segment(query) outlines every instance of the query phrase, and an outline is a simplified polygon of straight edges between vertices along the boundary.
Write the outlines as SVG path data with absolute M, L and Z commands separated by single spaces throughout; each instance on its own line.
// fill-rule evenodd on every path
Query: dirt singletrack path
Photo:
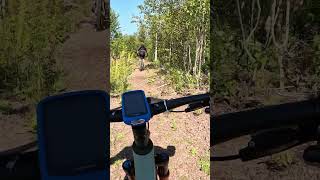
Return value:
M 169 179 L 182 180 L 195 180 L 210 179 L 209 175 L 202 170 L 200 164 L 204 164 L 201 160 L 207 158 L 209 161 L 209 132 L 210 128 L 209 123 L 209 115 L 202 113 L 198 115 L 194 115 L 193 113 L 166 113 L 153 117 L 150 123 L 151 139 L 155 146 L 155 152 L 167 152 L 170 156 L 169 168 L 171 174 Z M 123 162 L 126 158 L 132 158 L 131 146 L 133 141 L 133 136 L 131 128 L 123 123 L 111 123 L 111 135 L 110 139 L 111 147 L 111 179 L 116 180 L 123 180 L 125 175 L 121 166 Z M 173 89 L 166 85 L 161 76 L 157 74 L 157 70 L 151 68 L 151 64 L 147 62 L 145 71 L 139 71 L 137 67 L 133 73 L 132 73 L 129 80 L 130 84 L 130 89 L 141 89 L 145 91 L 146 96 L 164 99 L 176 98 L 183 96 L 175 93 Z M 114 108 L 119 106 L 120 97 L 112 98 L 111 105 Z M 191 94 L 198 94 L 202 92 L 195 92 Z
M 69 40 L 65 43 L 62 49 L 62 55 L 59 59 L 64 71 L 66 74 L 65 81 L 64 83 L 68 91 L 75 90 L 98 89 L 107 91 L 109 88 L 109 70 L 110 72 L 108 56 L 109 55 L 107 46 L 109 41 L 109 39 L 107 31 L 96 32 L 92 22 L 92 18 L 88 18 L 81 23 L 79 31 L 76 33 L 71 35 Z

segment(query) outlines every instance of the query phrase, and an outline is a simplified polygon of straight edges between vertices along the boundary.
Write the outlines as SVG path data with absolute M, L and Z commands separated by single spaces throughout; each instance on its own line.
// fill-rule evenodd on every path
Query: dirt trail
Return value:
M 73 34 L 70 38 L 64 45 L 62 49 L 62 58 L 61 56 L 60 61 L 65 73 L 66 71 L 65 83 L 67 91 L 74 90 L 97 89 L 104 90 L 108 90 L 109 80 L 109 65 L 107 49 L 107 45 L 109 40 L 107 31 L 96 32 L 89 18 L 87 21 L 83 21 L 81 27 L 77 33 Z
M 2 152 L 34 141 L 36 138 L 35 134 L 31 133 L 31 121 L 25 117 L 27 115 L 24 113 L 20 113 L 8 115 L 5 115 L 0 113 L 0 152 Z
M 209 123 L 209 115 L 202 113 L 197 116 L 191 113 L 170 113 L 168 114 L 162 114 L 154 117 L 150 122 L 151 139 L 156 147 L 156 152 L 165 151 L 171 156 L 169 166 L 171 174 L 170 179 L 188 179 L 192 180 L 197 179 L 209 179 L 209 176 L 205 172 L 200 170 L 200 164 L 205 164 L 200 159 L 206 157 L 209 161 L 209 132 L 210 128 Z M 123 123 L 113 123 L 111 126 L 111 135 L 110 139 L 111 145 L 111 179 L 116 180 L 123 180 L 124 174 L 121 166 L 123 161 L 127 158 L 133 157 L 132 155 L 130 147 L 133 141 L 131 128 Z M 170 87 L 166 86 L 161 76 L 157 74 L 157 70 L 151 69 L 151 65 L 147 63 L 146 66 L 146 70 L 140 72 L 137 67 L 129 79 L 131 89 L 141 89 L 145 91 L 146 95 L 158 98 L 167 99 L 179 97 Z M 112 99 L 111 106 L 114 107 L 119 107 L 119 97 Z M 201 92 L 194 92 L 195 95 Z

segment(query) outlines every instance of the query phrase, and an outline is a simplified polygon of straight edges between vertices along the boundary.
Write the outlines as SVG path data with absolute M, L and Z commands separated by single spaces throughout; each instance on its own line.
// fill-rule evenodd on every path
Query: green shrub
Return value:
M 285 169 L 289 167 L 295 163 L 293 154 L 289 152 L 283 152 L 278 154 L 272 155 L 270 160 L 266 162 L 267 168 L 270 170 L 276 171 L 280 171 Z
M 9 113 L 12 109 L 12 108 L 9 102 L 5 100 L 0 100 L 0 112 L 4 113 L 5 114 Z
M 200 158 L 199 162 L 200 170 L 207 174 L 208 175 L 210 175 L 210 164 L 209 155 L 208 157 L 204 157 Z
M 177 124 L 175 119 L 172 119 L 171 123 L 170 121 L 170 125 L 173 131 L 176 131 L 177 129 Z
M 55 93 L 63 88 L 63 74 L 56 62 L 56 56 L 57 50 L 66 39 L 69 33 L 77 29 L 77 25 L 90 11 L 90 2 L 86 0 L 79 0 L 71 4 L 67 8 L 64 0 L 26 0 L 10 0 L 6 7 L 7 11 L 6 16 L 1 19 L 0 24 L 0 91 L 7 95 L 13 95 L 22 101 L 28 101 L 28 103 L 35 104 L 44 97 Z M 35 111 L 30 112 L 31 119 L 30 126 L 31 131 L 36 132 L 36 120 Z M 8 111 L 8 105 L 0 103 L 0 111 Z
M 187 89 L 189 89 L 196 88 L 197 84 L 197 80 L 196 77 L 183 71 L 176 68 L 167 66 L 167 72 L 165 76 L 166 78 L 174 89 L 175 89 L 176 92 L 180 93 Z
M 120 59 L 112 59 L 111 62 L 111 71 L 110 75 L 111 93 L 115 95 L 121 94 L 123 92 L 127 90 L 128 90 L 129 86 L 128 78 L 133 71 L 133 66 L 132 57 L 131 55 L 127 56 L 125 56 L 122 52 Z
M 80 0 L 73 4 L 70 8 L 66 8 L 63 0 L 58 0 L 54 1 L 46 0 L 41 1 L 35 0 L 12 0 L 8 4 L 8 8 L 7 16 L 2 19 L 0 23 L 0 87 L 7 92 L 15 93 L 21 97 L 27 98 L 33 102 L 36 102 L 43 97 L 51 94 L 56 91 L 56 83 L 60 78 L 61 74 L 55 60 L 55 53 L 60 44 L 64 42 L 68 33 L 75 30 L 83 16 L 88 14 L 89 8 L 89 2 L 85 0 Z
M 210 175 L 210 155 L 209 151 L 205 151 L 200 157 L 198 160 L 198 165 L 200 166 L 200 170 L 207 174 L 208 175 Z

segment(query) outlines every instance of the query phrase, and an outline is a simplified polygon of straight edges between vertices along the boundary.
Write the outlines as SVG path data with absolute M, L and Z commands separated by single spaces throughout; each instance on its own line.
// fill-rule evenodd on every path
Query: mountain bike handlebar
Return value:
M 148 122 L 147 124 L 145 121 L 138 126 L 131 126 L 134 139 L 132 146 L 133 159 L 125 161 L 123 165 L 123 168 L 126 173 L 128 179 L 146 179 L 150 180 L 161 179 L 168 179 L 170 175 L 168 164 L 169 162 L 169 155 L 166 153 L 162 153 L 162 155 L 158 153 L 155 154 L 155 149 L 152 141 L 150 137 L 150 132 Z M 147 103 L 149 113 L 148 120 L 155 115 L 165 112 L 190 112 L 200 108 L 209 106 L 209 101 L 210 99 L 209 94 L 202 94 L 190 96 L 167 100 L 160 100 L 160 102 L 152 102 L 152 98 L 147 98 Z M 110 122 L 122 122 L 122 110 L 119 108 L 111 111 L 109 118 Z M 189 106 L 183 110 L 185 111 L 170 111 L 173 109 L 184 105 L 188 105 Z M 127 162 L 133 163 L 133 166 L 127 164 Z M 158 161 L 160 160 L 156 157 L 162 157 L 162 160 Z M 122 99 L 125 101 L 125 98 Z M 122 104 L 125 106 L 125 103 Z
M 35 141 L 25 145 L 12 149 L 2 152 L 0 152 L 0 171 L 1 177 L 9 177 L 13 179 L 19 179 L 22 177 L 32 177 L 32 179 L 40 179 L 40 174 L 38 169 L 39 165 L 37 163 L 38 154 L 37 141 Z M 209 106 L 209 100 L 210 98 L 208 94 L 200 94 L 191 96 L 168 100 L 155 100 L 156 102 L 151 102 L 151 98 L 148 98 L 148 100 L 152 114 L 152 116 L 168 111 L 177 107 L 185 105 L 189 105 L 183 112 L 190 112 L 195 110 L 201 108 Z M 110 122 L 122 122 L 121 107 L 114 109 L 110 111 Z M 13 162 L 14 169 L 16 170 L 11 172 L 11 168 L 7 168 L 7 164 Z M 26 152 L 32 148 L 32 151 Z M 18 160 L 16 164 L 17 158 Z
M 183 105 L 189 104 L 189 107 L 184 112 L 188 112 L 196 110 L 196 109 L 204 107 L 209 106 L 209 98 L 210 100 L 209 94 L 198 94 L 200 95 L 195 95 L 168 100 L 162 100 L 156 99 L 160 102 L 153 103 L 149 102 L 152 100 L 148 98 L 149 103 L 151 108 L 152 116 L 156 115 Z M 37 148 L 37 141 L 33 141 L 18 147 L 1 152 L 0 153 L 0 159 L 11 156 L 14 156 L 32 148 Z M 110 122 L 122 122 L 122 116 L 121 107 L 113 109 L 110 112 Z M 163 103 L 166 102 L 166 104 Z M 167 105 L 167 110 L 166 108 Z
M 195 95 L 184 97 L 173 99 L 167 100 L 163 100 L 159 102 L 153 103 L 150 102 L 150 98 L 148 98 L 149 103 L 152 117 L 153 116 L 167 111 L 169 111 L 173 109 L 187 104 L 190 106 L 184 111 L 187 112 L 193 111 L 195 110 L 204 107 L 209 106 L 209 101 L 210 99 L 209 94 L 198 94 L 200 95 Z M 109 117 L 110 122 L 122 122 L 122 112 L 120 107 L 110 111 L 110 119 Z
M 262 108 L 232 113 L 224 114 L 217 116 L 213 116 L 210 121 L 211 125 L 211 138 L 210 142 L 211 146 L 217 144 L 230 140 L 234 138 L 258 132 L 259 131 L 267 129 L 276 128 L 294 125 L 298 125 L 302 123 L 310 122 L 313 120 L 320 120 L 320 106 L 319 99 L 312 99 L 298 102 L 269 106 Z
M 304 160 L 311 162 L 315 162 L 320 163 L 320 104 L 319 99 L 312 99 L 303 101 L 270 106 L 256 109 L 233 113 L 224 114 L 211 117 L 211 136 L 210 145 L 213 146 L 244 135 L 251 135 L 251 139 L 248 143 L 248 146 L 239 150 L 239 154 L 220 157 L 211 157 L 210 161 L 226 161 L 240 158 L 243 161 L 247 161 L 260 158 L 269 155 L 281 152 L 307 142 L 318 141 L 318 145 L 311 145 L 305 149 L 303 156 Z

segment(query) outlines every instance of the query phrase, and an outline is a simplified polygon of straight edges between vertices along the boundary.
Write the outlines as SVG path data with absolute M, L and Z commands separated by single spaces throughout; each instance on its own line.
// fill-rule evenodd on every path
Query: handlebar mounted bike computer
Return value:
M 136 126 L 147 123 L 151 118 L 151 113 L 150 109 L 149 104 L 145 95 L 144 91 L 140 90 L 135 90 L 131 91 L 128 91 L 122 94 L 122 117 L 125 124 L 133 126 Z

